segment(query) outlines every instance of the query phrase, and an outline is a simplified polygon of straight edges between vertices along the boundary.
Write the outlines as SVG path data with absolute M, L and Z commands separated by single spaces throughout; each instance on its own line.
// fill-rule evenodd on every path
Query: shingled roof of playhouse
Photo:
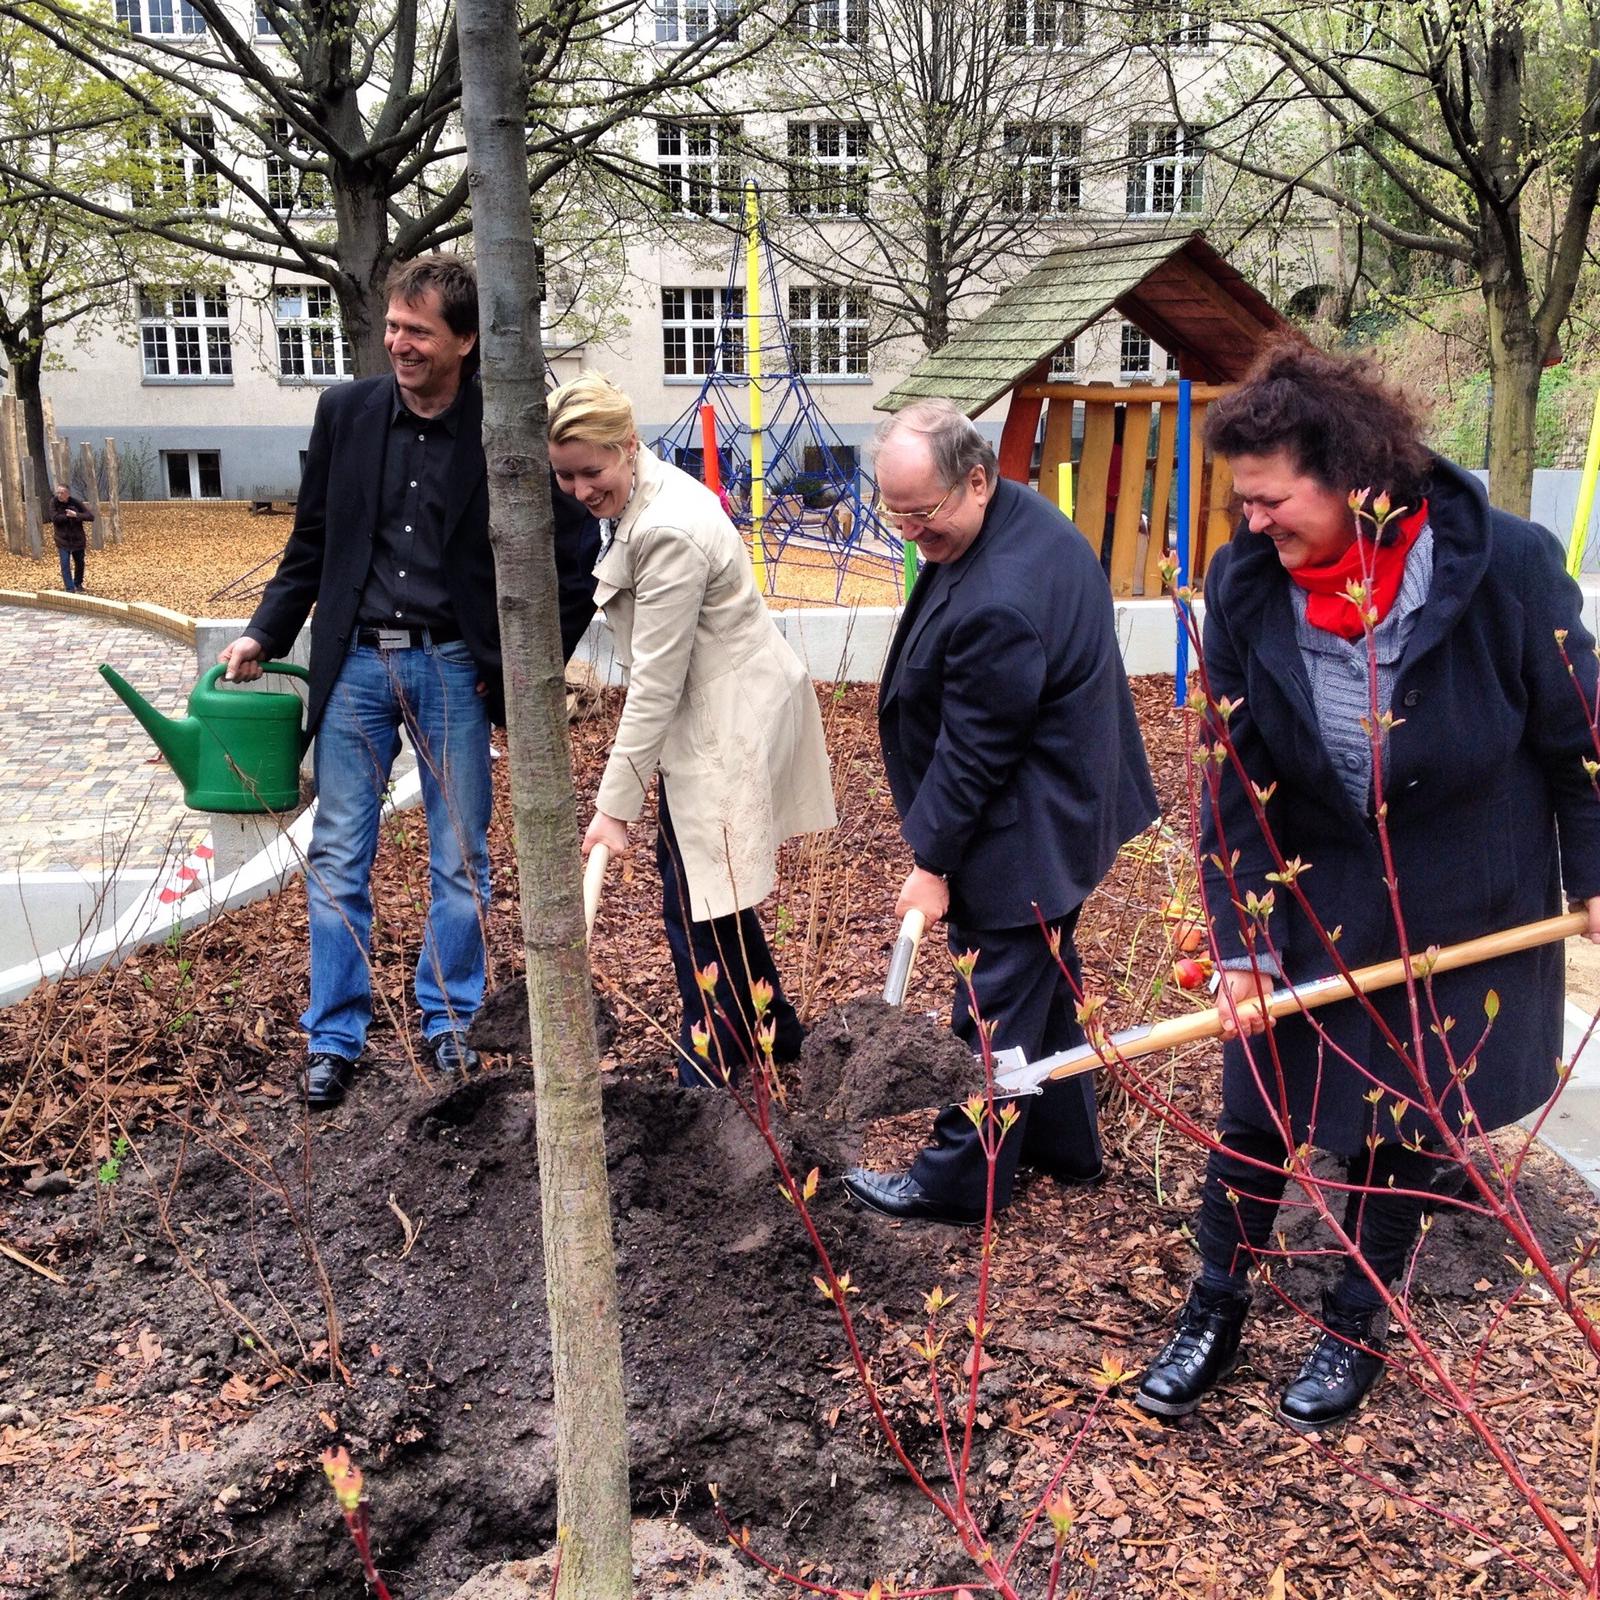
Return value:
M 1072 339 L 1113 309 L 1179 360 L 1182 375 L 1201 381 L 1228 382 L 1242 377 L 1266 334 L 1294 329 L 1197 231 L 1181 237 L 1127 236 L 1059 247 L 967 324 L 944 347 L 926 356 L 892 391 L 877 402 L 877 410 L 895 411 L 919 398 L 949 397 L 974 417 L 1035 372 L 1067 340 Z

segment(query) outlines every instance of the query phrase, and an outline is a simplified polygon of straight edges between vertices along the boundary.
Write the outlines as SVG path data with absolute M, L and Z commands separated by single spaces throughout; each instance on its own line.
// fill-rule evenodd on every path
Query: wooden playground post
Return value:
M 120 544 L 123 540 L 123 530 L 120 495 L 119 466 L 115 439 L 107 436 L 104 447 L 104 455 L 106 478 L 106 495 L 109 506 L 109 523 L 112 543 Z
M 42 559 L 43 553 L 40 505 L 36 494 L 34 478 L 35 467 L 31 459 L 24 453 L 20 462 L 24 519 L 28 542 L 28 552 L 34 560 Z
M 20 556 L 26 549 L 25 525 L 17 431 L 18 411 L 16 397 L 9 394 L 0 399 L 0 509 L 4 518 L 7 550 Z
M 80 466 L 85 486 L 85 494 L 94 518 L 88 531 L 90 549 L 101 550 L 105 544 L 103 515 L 98 486 L 98 477 L 92 449 L 85 440 L 80 446 Z

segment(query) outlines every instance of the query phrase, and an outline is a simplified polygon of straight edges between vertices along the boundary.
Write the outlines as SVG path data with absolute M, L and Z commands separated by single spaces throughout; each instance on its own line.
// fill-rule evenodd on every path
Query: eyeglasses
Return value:
M 948 502 L 964 485 L 959 481 L 949 488 L 939 502 L 932 509 L 900 512 L 890 510 L 883 505 L 880 493 L 874 497 L 873 509 L 878 518 L 895 530 L 902 530 L 909 524 L 929 525 L 939 516 Z

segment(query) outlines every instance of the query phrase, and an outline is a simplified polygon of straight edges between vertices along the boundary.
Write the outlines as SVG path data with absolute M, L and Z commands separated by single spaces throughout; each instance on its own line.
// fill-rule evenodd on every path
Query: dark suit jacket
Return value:
M 1085 538 L 1055 507 L 1026 487 L 1001 479 L 977 539 L 956 563 L 923 568 L 895 634 L 880 694 L 879 728 L 884 760 L 905 838 L 918 864 L 949 878 L 952 922 L 974 928 L 1022 927 L 1034 921 L 1034 905 L 1048 919 L 1060 918 L 1079 906 L 1108 870 L 1121 844 L 1155 819 L 1157 806 L 1117 641 L 1108 584 Z
M 394 396 L 394 380 L 386 375 L 325 390 L 317 407 L 292 531 L 279 566 L 247 628 L 270 658 L 289 651 L 314 601 L 307 729 L 315 730 L 348 650 L 371 562 L 385 445 Z M 447 502 L 451 519 L 445 531 L 445 570 L 456 621 L 484 679 L 491 721 L 505 721 L 494 563 L 489 538 L 489 499 L 482 437 L 482 393 L 477 378 L 469 378 L 450 468 Z M 568 659 L 593 616 L 593 566 L 599 551 L 599 526 L 576 500 L 558 489 L 551 476 L 563 652 Z
M 1476 478 L 1438 459 L 1428 491 L 1435 569 L 1395 676 L 1384 798 L 1401 907 L 1411 950 L 1446 944 L 1556 914 L 1563 900 L 1600 894 L 1600 804 L 1582 764 L 1596 755 L 1583 697 L 1594 705 L 1597 667 L 1577 585 L 1566 576 L 1560 544 L 1543 528 L 1491 508 Z M 1309 864 L 1297 884 L 1350 968 L 1397 956 L 1399 945 L 1376 827 L 1346 794 L 1321 736 L 1297 637 L 1287 577 L 1269 540 L 1241 528 L 1211 562 L 1205 584 L 1204 656 L 1212 699 L 1235 701 L 1227 730 L 1251 780 L 1269 795 L 1266 818 L 1284 857 Z M 1284 1017 L 1273 1030 L 1278 1060 L 1256 1047 L 1254 1071 L 1238 1044 L 1224 1049 L 1224 1100 L 1232 1112 L 1258 1127 L 1272 1126 L 1256 1076 L 1303 1137 L 1342 1155 L 1360 1154 L 1369 1129 L 1394 1139 L 1393 1098 L 1370 1105 L 1373 1080 L 1338 1058 L 1344 1052 L 1380 1081 L 1414 1095 L 1415 1080 L 1360 1003 L 1348 1001 L 1314 1013 L 1332 1046 L 1302 1017 Z M 1449 1038 L 1459 1060 L 1477 1059 L 1467 1090 L 1480 1127 L 1498 1127 L 1534 1109 L 1553 1092 L 1562 1045 L 1563 952 L 1559 943 L 1435 976 L 1437 1014 L 1456 1018 Z M 1222 764 L 1217 808 L 1203 804 L 1203 865 L 1209 909 L 1224 958 L 1244 950 L 1235 895 L 1275 893 L 1267 928 L 1291 981 L 1306 981 L 1333 971 L 1333 960 L 1287 886 L 1268 883 L 1274 863 L 1231 762 Z M 1463 1105 L 1422 994 L 1423 1042 L 1429 1076 L 1455 1128 Z M 1371 997 L 1389 1030 L 1412 1053 L 1413 1028 L 1404 986 Z M 1238 860 L 1232 889 L 1214 859 L 1224 841 Z M 1499 1015 L 1485 1038 L 1485 996 L 1493 988 L 1500 998 Z M 1433 1125 L 1411 1112 L 1402 1130 L 1431 1132 Z M 1563 628 L 1575 683 L 1555 640 Z

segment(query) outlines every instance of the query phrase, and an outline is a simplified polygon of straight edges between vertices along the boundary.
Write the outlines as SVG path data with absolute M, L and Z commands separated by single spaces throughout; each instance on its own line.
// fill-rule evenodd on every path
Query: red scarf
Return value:
M 1428 506 L 1425 498 L 1416 510 L 1395 520 L 1397 536 L 1390 544 L 1375 545 L 1361 533 L 1342 556 L 1328 564 L 1301 567 L 1287 574 L 1308 595 L 1306 617 L 1313 626 L 1351 640 L 1363 636 L 1362 608 L 1351 602 L 1346 591 L 1351 582 L 1367 586 L 1368 604 L 1375 612 L 1375 625 L 1382 622 L 1392 609 L 1402 584 L 1407 556 L 1428 520 Z M 1371 571 L 1370 580 L 1363 568 L 1364 554 Z

